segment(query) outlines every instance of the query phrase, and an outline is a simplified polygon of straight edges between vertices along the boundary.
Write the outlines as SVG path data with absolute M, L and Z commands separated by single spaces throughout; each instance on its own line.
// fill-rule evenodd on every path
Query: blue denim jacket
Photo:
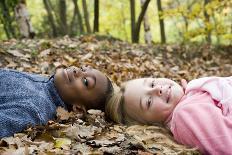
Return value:
M 48 120 L 50 120 L 54 118 L 56 114 L 56 108 L 59 106 L 65 107 L 65 105 L 58 94 L 54 85 L 53 76 L 50 79 L 36 74 L 30 74 L 25 72 L 21 72 L 13 70 L 4 69 L 0 69 L 0 138 L 7 136 L 12 136 L 14 133 L 19 132 L 26 128 L 29 124 L 32 125 L 41 124 L 39 125 L 46 124 Z

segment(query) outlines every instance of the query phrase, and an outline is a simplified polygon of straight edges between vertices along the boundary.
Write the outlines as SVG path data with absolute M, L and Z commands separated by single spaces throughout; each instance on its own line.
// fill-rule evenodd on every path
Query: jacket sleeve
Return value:
M 34 107 L 28 105 L 30 104 L 26 103 L 19 103 L 15 104 L 11 104 L 8 106 L 0 106 L 0 138 L 11 136 L 15 133 L 20 132 L 25 129 L 30 125 L 42 124 L 40 114 L 39 116 L 38 110 Z
M 202 153 L 207 154 L 221 155 L 222 154 L 227 155 L 231 154 L 232 150 L 232 118 L 222 115 L 220 109 L 216 107 L 212 108 L 209 104 L 202 103 L 200 107 L 196 107 L 194 104 L 185 107 L 179 110 L 175 115 L 173 133 L 175 139 L 179 142 L 185 145 L 198 148 Z

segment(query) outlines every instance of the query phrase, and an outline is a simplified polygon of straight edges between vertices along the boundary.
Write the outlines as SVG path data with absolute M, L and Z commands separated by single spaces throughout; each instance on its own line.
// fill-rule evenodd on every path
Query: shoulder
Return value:
M 33 81 L 39 81 L 37 82 L 41 81 L 42 82 L 48 80 L 48 78 L 39 74 L 32 73 L 26 72 L 10 69 L 0 69 L 0 78 L 1 80 L 6 79 L 29 79 Z
M 206 98 L 202 98 L 202 100 L 194 100 L 193 99 L 191 103 L 189 99 L 188 103 L 186 103 L 181 105 L 174 111 L 173 116 L 171 123 L 171 130 L 176 140 L 181 143 L 193 147 L 198 147 L 201 151 L 206 152 L 204 151 L 213 153 L 215 151 L 220 151 L 224 150 L 226 146 L 232 145 L 231 135 L 232 129 L 232 119 L 228 117 L 224 117 L 220 108 L 216 107 L 212 101 L 210 104 L 210 100 Z M 216 146 L 213 149 L 212 146 Z
M 207 92 L 197 92 L 190 96 L 189 96 L 178 104 L 173 113 L 172 119 L 171 122 L 171 130 L 175 138 L 182 143 L 187 144 L 185 143 L 189 144 L 194 143 L 195 139 L 195 135 L 199 130 L 201 128 L 206 124 L 209 123 L 214 124 L 214 117 L 218 117 L 219 114 L 220 116 L 220 109 L 215 106 L 212 99 L 210 97 Z M 187 143 L 186 139 L 188 139 Z
M 33 104 L 27 100 L 19 100 L 15 101 L 8 102 L 5 104 L 1 104 L 0 107 L 0 113 L 1 115 L 5 115 L 5 119 L 8 118 L 12 118 L 19 119 L 17 118 L 28 119 L 32 119 L 36 121 L 34 122 L 40 123 L 41 121 L 40 110 Z
M 216 106 L 213 99 L 211 97 L 207 92 L 198 92 L 194 94 L 193 94 L 190 96 L 186 97 L 186 99 L 181 102 L 181 103 L 177 105 L 173 113 L 173 117 L 172 120 L 179 125 L 184 123 L 185 121 L 188 125 L 189 123 L 187 122 L 194 122 L 190 124 L 193 125 L 199 125 L 203 123 L 208 122 L 208 123 L 215 120 L 222 116 L 222 112 L 221 109 Z
M 4 119 L 15 120 L 20 120 L 30 122 L 34 124 L 44 124 L 49 120 L 54 118 L 56 111 L 56 107 L 51 104 L 47 100 L 43 100 L 32 98 L 30 99 L 25 99 L 14 101 L 8 102 L 4 104 L 0 104 L 0 117 L 1 115 Z

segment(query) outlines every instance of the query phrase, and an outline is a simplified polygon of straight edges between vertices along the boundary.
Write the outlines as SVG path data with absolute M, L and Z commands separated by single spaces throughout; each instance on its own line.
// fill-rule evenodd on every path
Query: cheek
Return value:
M 183 88 L 176 88 L 174 92 L 173 93 L 173 100 L 172 98 L 173 102 L 178 102 L 184 94 L 183 90 L 181 89 Z
M 158 112 L 163 110 L 167 107 L 166 103 L 165 103 L 161 100 L 158 101 L 157 100 L 154 104 L 153 108 L 154 112 Z
M 81 93 L 81 90 L 85 89 L 84 88 L 84 87 L 81 80 L 78 80 L 74 81 L 71 85 L 72 90 L 78 92 L 76 93 Z

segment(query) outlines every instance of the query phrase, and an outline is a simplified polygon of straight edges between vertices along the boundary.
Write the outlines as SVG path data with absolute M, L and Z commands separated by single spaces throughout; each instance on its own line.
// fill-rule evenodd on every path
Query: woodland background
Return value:
M 47 76 L 53 74 L 58 65 L 75 66 L 88 65 L 104 72 L 117 84 L 130 79 L 149 76 L 158 77 L 167 77 L 178 81 L 182 78 L 189 80 L 205 76 L 232 76 L 232 0 L 226 0 L 107 0 L 0 0 L 0 67 L 41 74 Z M 131 154 L 149 155 L 153 154 L 164 155 L 174 154 L 179 155 L 185 155 L 200 154 L 196 149 L 177 144 L 173 139 L 171 134 L 167 129 L 155 126 L 122 126 L 106 120 L 103 112 L 96 110 L 89 110 L 86 116 L 82 118 L 77 114 L 58 108 L 56 118 L 43 126 L 29 127 L 25 130 L 10 137 L 0 139 L 0 154 L 8 155 L 35 154 L 43 155 L 48 154 Z
M 110 35 L 114 37 L 119 38 L 125 41 L 147 43 L 173 43 L 194 42 L 220 44 L 231 44 L 232 36 L 232 4 L 231 0 L 144 0 L 1 0 L 0 5 L 0 39 L 4 39 L 26 37 L 34 37 L 34 35 L 39 38 L 52 38 L 67 35 L 72 37 L 85 34 L 96 33 L 103 35 Z

